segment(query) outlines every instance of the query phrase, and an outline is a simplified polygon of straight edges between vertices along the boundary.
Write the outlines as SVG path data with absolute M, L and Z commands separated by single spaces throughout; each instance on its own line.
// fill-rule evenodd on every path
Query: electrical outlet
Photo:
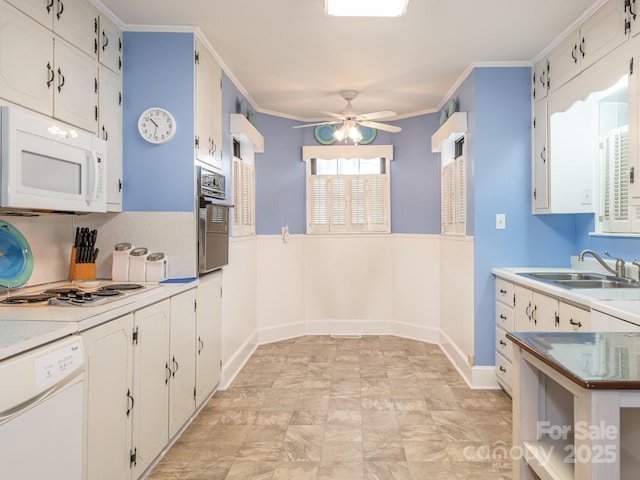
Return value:
M 474 355 L 472 354 L 468 354 L 468 362 L 470 366 L 474 366 Z
M 496 214 L 496 229 L 505 229 L 506 227 L 506 214 Z

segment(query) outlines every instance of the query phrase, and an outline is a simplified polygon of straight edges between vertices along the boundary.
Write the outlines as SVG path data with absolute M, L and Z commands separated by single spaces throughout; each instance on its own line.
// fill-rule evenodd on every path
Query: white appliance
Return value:
M 107 177 L 106 142 L 85 132 L 55 120 L 15 107 L 1 107 L 0 118 L 0 207 L 15 209 L 78 212 L 106 212 L 106 181 Z
M 82 480 L 83 433 L 82 429 L 84 352 L 81 337 L 71 336 L 16 356 L 0 362 L 0 383 L 3 387 L 0 401 L 0 476 L 7 479 L 18 480 L 46 479 L 51 480 Z

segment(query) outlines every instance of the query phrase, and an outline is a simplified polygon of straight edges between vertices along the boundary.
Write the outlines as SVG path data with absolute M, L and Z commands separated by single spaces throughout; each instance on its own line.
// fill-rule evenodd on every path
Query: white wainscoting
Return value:
M 223 304 L 223 378 L 220 388 L 226 388 L 258 345 L 305 335 L 394 335 L 440 344 L 470 385 L 484 387 L 493 384 L 484 380 L 485 370 L 492 372 L 493 367 L 471 367 L 466 360 L 467 352 L 473 353 L 473 239 L 457 239 L 452 243 L 438 235 L 390 235 L 323 236 L 291 235 L 287 243 L 278 235 L 232 238 L 230 248 L 230 265 L 225 268 Z M 465 279 L 461 285 L 451 283 L 460 275 Z M 443 269 L 443 259 L 453 262 Z M 446 282 L 441 279 L 444 271 Z

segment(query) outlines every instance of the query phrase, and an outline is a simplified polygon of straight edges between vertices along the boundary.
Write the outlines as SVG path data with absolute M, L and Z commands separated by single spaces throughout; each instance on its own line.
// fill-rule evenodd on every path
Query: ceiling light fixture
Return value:
M 371 17 L 395 17 L 404 15 L 406 12 L 408 0 L 325 0 L 325 14 L 331 16 Z
M 358 143 L 362 140 L 363 136 L 357 124 L 354 120 L 345 120 L 341 126 L 333 132 L 333 136 L 337 141 L 341 141 L 347 139 L 351 139 L 354 143 Z

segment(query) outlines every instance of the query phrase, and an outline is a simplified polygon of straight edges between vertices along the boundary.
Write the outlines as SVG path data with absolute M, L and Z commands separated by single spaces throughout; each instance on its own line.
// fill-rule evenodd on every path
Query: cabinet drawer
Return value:
M 562 302 L 560 302 L 559 311 L 559 329 L 562 331 L 591 331 L 591 312 Z
M 509 307 L 504 304 L 500 302 L 496 302 L 496 325 L 502 328 L 507 331 L 514 331 L 514 312 L 513 308 Z
M 496 284 L 495 282 L 496 290 L 496 300 L 505 304 L 509 306 L 513 307 L 513 300 L 514 288 L 513 283 L 504 280 L 496 277 Z
M 512 384 L 512 364 L 500 354 L 496 352 L 496 372 L 498 380 L 502 382 L 508 386 L 509 390 L 511 390 Z
M 496 330 L 496 351 L 503 355 L 507 360 L 512 361 L 513 359 L 513 342 L 507 339 L 506 336 L 507 332 L 501 328 L 499 326 Z

